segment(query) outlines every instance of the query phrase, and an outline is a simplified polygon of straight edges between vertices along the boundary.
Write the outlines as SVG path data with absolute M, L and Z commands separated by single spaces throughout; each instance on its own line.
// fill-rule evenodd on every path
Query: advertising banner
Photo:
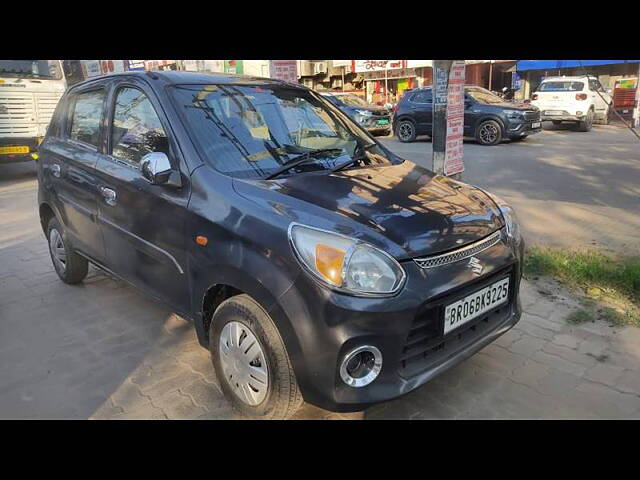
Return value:
M 270 60 L 270 78 L 277 79 L 293 83 L 298 83 L 297 60 Z
M 224 63 L 224 73 L 239 74 L 243 74 L 243 61 L 241 60 L 225 60 Z
M 359 73 L 375 71 L 381 71 L 393 69 L 398 69 L 405 68 L 405 61 L 401 60 L 354 60 L 355 73 Z
M 447 129 L 444 168 L 444 174 L 448 176 L 464 172 L 463 154 L 464 108 L 465 62 L 457 61 L 452 64 L 450 71 L 447 93 Z

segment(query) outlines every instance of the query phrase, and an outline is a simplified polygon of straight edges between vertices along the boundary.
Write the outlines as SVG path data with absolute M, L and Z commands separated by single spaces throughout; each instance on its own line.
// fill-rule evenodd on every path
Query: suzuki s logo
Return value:
M 475 257 L 471 257 L 467 266 L 471 269 L 476 276 L 480 276 L 483 270 L 483 266 L 480 261 L 480 260 Z

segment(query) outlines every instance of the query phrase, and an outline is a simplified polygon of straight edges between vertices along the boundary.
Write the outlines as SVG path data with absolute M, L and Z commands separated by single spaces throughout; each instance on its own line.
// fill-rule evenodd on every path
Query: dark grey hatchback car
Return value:
M 171 72 L 131 72 L 92 79 L 71 87 L 60 101 L 38 154 L 39 214 L 57 274 L 66 283 L 78 283 L 86 276 L 89 262 L 125 280 L 194 322 L 199 342 L 209 349 L 218 380 L 228 399 L 243 413 L 263 418 L 287 418 L 304 400 L 329 410 L 352 411 L 405 394 L 475 352 L 512 327 L 520 317 L 519 291 L 523 245 L 514 211 L 500 199 L 472 186 L 440 176 L 394 155 L 330 102 L 306 87 L 263 78 Z

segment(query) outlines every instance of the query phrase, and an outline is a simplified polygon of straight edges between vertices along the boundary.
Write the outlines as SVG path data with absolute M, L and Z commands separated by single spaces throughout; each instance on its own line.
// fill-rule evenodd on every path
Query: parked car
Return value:
M 338 92 L 324 93 L 321 94 L 373 135 L 389 135 L 391 131 L 391 113 L 389 108 L 383 107 L 369 103 L 355 94 Z
M 576 123 L 579 131 L 590 131 L 594 122 L 605 124 L 609 123 L 612 100 L 610 95 L 602 86 L 596 77 L 588 76 L 552 77 L 544 79 L 532 96 L 531 103 L 541 109 L 541 120 L 546 121 L 552 121 L 556 126 L 565 121 Z
M 473 186 L 438 175 L 392 153 L 316 92 L 301 86 L 270 79 L 182 72 L 127 72 L 88 80 L 70 87 L 56 109 L 37 161 L 39 215 L 55 270 L 62 281 L 74 285 L 86 278 L 89 262 L 121 278 L 193 322 L 199 343 L 208 349 L 223 392 L 241 413 L 262 418 L 287 418 L 303 400 L 333 411 L 354 411 L 407 393 L 481 349 L 513 326 L 521 316 L 519 293 L 524 245 L 513 209 L 498 197 Z M 78 301 L 87 301 L 82 291 L 78 290 Z
M 541 131 L 540 113 L 537 107 L 522 103 L 507 102 L 488 90 L 475 86 L 465 86 L 464 136 L 474 138 L 482 145 L 497 145 L 504 139 L 515 141 L 523 140 L 528 136 Z M 433 112 L 432 105 L 432 87 L 424 87 L 415 89 L 404 96 L 398 104 L 394 114 L 393 127 L 396 136 L 402 142 L 413 142 L 418 135 L 427 135 L 431 136 Z

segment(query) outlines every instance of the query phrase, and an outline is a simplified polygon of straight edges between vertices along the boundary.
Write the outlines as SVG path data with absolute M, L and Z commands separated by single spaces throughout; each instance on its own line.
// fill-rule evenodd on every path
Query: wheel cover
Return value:
M 50 231 L 49 242 L 50 251 L 54 264 L 59 271 L 63 273 L 66 271 L 66 252 L 63 240 L 60 234 L 57 229 L 53 229 Z
M 398 133 L 400 137 L 404 140 L 411 138 L 413 134 L 413 125 L 409 122 L 404 121 L 400 124 L 398 128 Z
M 491 143 L 495 142 L 498 137 L 499 132 L 497 127 L 494 124 L 488 123 L 482 125 L 479 131 L 479 137 L 483 143 Z
M 248 327 L 240 322 L 233 321 L 226 324 L 222 330 L 219 341 L 219 355 L 225 380 L 240 400 L 251 406 L 256 406 L 263 402 L 267 395 L 269 383 L 268 368 L 264 353 L 256 337 Z

